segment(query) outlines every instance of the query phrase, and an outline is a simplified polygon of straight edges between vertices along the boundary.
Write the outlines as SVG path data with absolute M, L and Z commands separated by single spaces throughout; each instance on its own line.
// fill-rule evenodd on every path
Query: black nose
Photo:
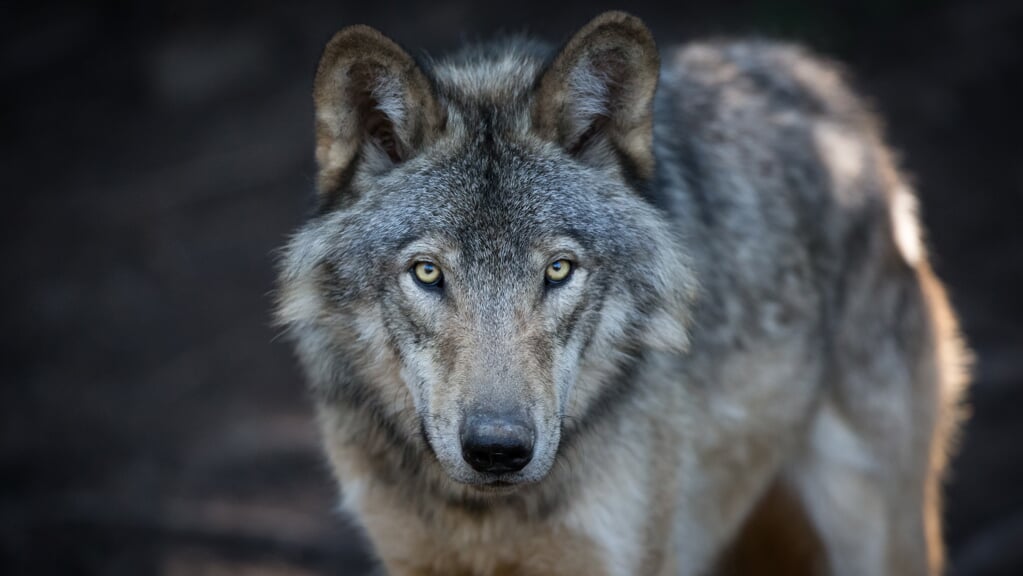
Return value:
M 531 422 L 523 418 L 477 414 L 467 418 L 461 427 L 460 436 L 463 458 L 476 471 L 496 474 L 519 471 L 531 461 L 535 432 Z

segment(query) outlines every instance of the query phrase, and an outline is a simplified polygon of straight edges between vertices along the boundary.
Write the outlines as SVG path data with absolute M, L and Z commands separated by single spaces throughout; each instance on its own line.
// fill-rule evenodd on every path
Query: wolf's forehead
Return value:
M 489 254 L 511 259 L 527 257 L 548 243 L 548 239 L 574 235 L 578 222 L 573 214 L 595 203 L 568 186 L 570 179 L 539 158 L 530 157 L 528 151 L 505 154 L 472 148 L 454 156 L 438 157 L 426 167 L 396 182 L 387 195 L 373 204 L 373 211 L 366 214 L 382 229 L 379 233 L 398 234 L 406 243 L 431 238 L 439 245 L 447 245 L 469 254 Z
M 601 232 L 609 217 L 601 209 L 602 205 L 578 189 L 569 188 L 560 176 L 549 173 L 544 178 L 536 166 L 510 166 L 506 163 L 493 169 L 459 170 L 452 166 L 450 178 L 437 177 L 433 186 L 418 188 L 426 194 L 418 198 L 415 204 L 425 209 L 415 212 L 415 225 L 404 228 L 410 233 L 408 240 L 425 239 L 437 245 L 457 252 L 462 263 L 489 266 L 503 263 L 507 264 L 549 257 L 555 252 L 579 252 L 575 248 L 591 251 L 598 250 L 604 241 L 593 236 L 610 236 Z
M 527 251 L 548 236 L 567 235 L 562 226 L 566 221 L 560 201 L 544 198 L 545 192 L 537 189 L 527 180 L 512 182 L 483 177 L 475 182 L 466 182 L 437 192 L 432 213 L 436 218 L 431 220 L 430 232 L 448 237 L 463 247 L 490 252 L 497 250 L 520 252 Z

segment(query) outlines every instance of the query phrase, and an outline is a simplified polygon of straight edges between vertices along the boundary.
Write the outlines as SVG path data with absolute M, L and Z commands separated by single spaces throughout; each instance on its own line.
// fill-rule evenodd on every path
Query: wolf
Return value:
M 361 525 L 385 573 L 397 575 L 573 575 L 604 576 L 725 574 L 936 575 L 943 570 L 939 495 L 950 441 L 956 426 L 967 358 L 948 299 L 928 260 L 914 197 L 867 106 L 848 88 L 838 67 L 796 46 L 762 40 L 698 42 L 659 52 L 647 27 L 635 16 L 613 11 L 596 17 L 558 48 L 520 36 L 474 45 L 441 59 L 417 58 L 373 28 L 352 25 L 339 31 L 326 46 L 314 80 L 317 189 L 315 211 L 281 251 L 276 319 L 285 327 L 310 386 L 327 455 L 341 490 L 341 504 Z

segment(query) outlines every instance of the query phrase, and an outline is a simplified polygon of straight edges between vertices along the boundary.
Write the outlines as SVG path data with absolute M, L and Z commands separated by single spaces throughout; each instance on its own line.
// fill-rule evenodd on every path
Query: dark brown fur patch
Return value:
M 747 575 L 766 576 L 809 576 L 827 574 L 827 562 L 821 542 L 802 505 L 786 487 L 776 483 L 762 499 L 745 524 L 737 538 L 722 556 L 715 574 L 719 576 L 743 576 Z

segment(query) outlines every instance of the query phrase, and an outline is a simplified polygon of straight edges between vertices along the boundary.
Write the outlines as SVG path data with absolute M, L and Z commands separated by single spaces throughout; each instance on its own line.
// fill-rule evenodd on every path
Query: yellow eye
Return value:
M 432 287 L 438 286 L 442 279 L 442 274 L 440 268 L 434 264 L 429 262 L 417 262 L 413 267 L 413 274 L 416 280 L 421 284 L 425 286 Z
M 572 270 L 572 264 L 567 260 L 563 259 L 559 259 L 548 266 L 545 273 L 546 281 L 551 284 L 558 284 L 564 282 L 569 276 Z

